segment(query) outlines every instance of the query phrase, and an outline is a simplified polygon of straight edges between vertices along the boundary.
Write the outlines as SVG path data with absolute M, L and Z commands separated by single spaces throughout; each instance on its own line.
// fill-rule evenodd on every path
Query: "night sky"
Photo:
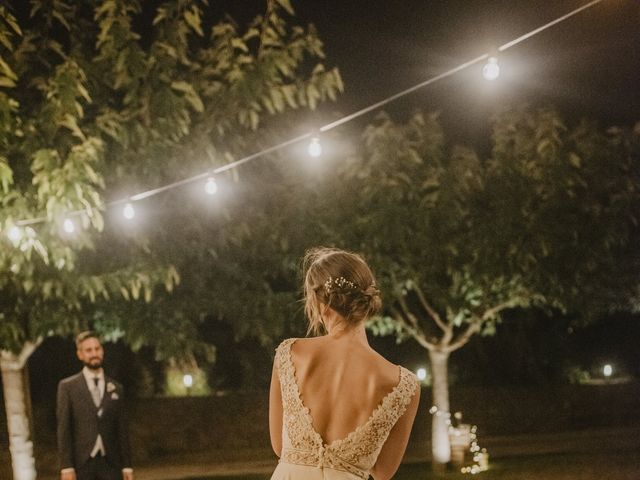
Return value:
M 346 92 L 339 102 L 339 109 L 348 112 L 420 82 L 501 45 L 583 5 L 586 1 L 484 0 L 408 0 L 400 1 L 293 1 L 299 17 L 315 24 L 325 43 L 328 63 L 339 67 L 346 83 Z M 640 2 L 633 0 L 606 0 L 507 50 L 500 57 L 503 74 L 497 82 L 491 84 L 480 77 L 480 65 L 405 97 L 392 108 L 440 110 L 444 118 L 457 125 L 461 121 L 471 130 L 485 123 L 495 109 L 509 103 L 525 101 L 534 104 L 554 104 L 571 118 L 585 115 L 599 119 L 605 124 L 633 124 L 640 119 Z

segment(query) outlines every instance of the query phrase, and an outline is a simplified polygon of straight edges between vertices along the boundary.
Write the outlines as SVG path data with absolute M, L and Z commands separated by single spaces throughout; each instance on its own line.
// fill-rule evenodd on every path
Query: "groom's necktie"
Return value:
M 98 377 L 94 377 L 93 380 L 94 381 L 94 385 L 91 391 L 92 396 L 94 403 L 96 407 L 99 407 L 101 402 L 101 396 L 99 386 L 99 382 L 100 378 Z

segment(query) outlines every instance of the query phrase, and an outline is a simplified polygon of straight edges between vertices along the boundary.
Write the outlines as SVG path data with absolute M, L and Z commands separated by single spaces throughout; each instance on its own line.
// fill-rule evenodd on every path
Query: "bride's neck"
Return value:
M 326 336 L 336 340 L 361 343 L 365 345 L 369 345 L 364 324 L 364 321 L 354 326 L 349 325 L 344 318 L 332 318 L 325 322 L 327 332 Z

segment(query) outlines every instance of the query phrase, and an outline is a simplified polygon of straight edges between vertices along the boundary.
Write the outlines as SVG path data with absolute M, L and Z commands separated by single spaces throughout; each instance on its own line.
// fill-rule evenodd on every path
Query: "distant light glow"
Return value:
M 603 368 L 603 373 L 605 377 L 609 377 L 612 375 L 613 371 L 613 369 L 611 365 L 610 364 L 606 364 Z
M 186 388 L 191 388 L 193 385 L 193 379 L 192 375 L 188 374 L 185 374 L 183 377 L 183 383 Z
M 482 73 L 485 79 L 489 81 L 496 80 L 499 76 L 500 72 L 500 68 L 498 64 L 498 59 L 495 57 L 489 57 L 488 61 L 483 68 Z
M 310 142 L 308 148 L 308 152 L 311 157 L 319 157 L 322 153 L 322 147 L 320 143 L 320 139 L 317 137 L 313 137 Z
M 63 228 L 65 232 L 71 234 L 75 232 L 75 226 L 74 222 L 70 219 L 66 218 L 68 219 L 65 219 L 63 224 Z
M 427 373 L 425 368 L 419 368 L 416 373 L 417 377 L 420 381 L 424 381 L 426 378 Z
M 134 218 L 135 216 L 135 210 L 132 204 L 131 203 L 127 203 L 124 208 L 123 211 L 123 215 L 126 219 L 130 220 Z
M 209 195 L 213 195 L 217 193 L 218 189 L 218 187 L 214 177 L 212 176 L 207 179 L 207 180 L 205 184 L 205 192 Z
M 22 237 L 22 231 L 19 227 L 15 226 L 12 226 L 7 233 L 8 238 L 14 243 L 20 241 Z

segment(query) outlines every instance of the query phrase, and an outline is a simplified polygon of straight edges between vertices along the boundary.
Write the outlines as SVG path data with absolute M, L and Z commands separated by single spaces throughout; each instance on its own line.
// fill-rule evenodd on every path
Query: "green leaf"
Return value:
M 237 38 L 233 38 L 231 41 L 232 46 L 235 48 L 240 50 L 244 52 L 248 52 L 249 50 L 246 44 L 243 40 L 244 39 Z
M 200 36 L 204 36 L 201 25 L 201 21 L 200 10 L 196 6 L 192 6 L 191 10 L 187 10 L 184 14 L 184 18 L 188 25 Z
M 15 82 L 9 78 L 5 76 L 0 76 L 0 87 L 12 88 L 16 86 Z
M 56 18 L 68 31 L 72 30 L 67 20 L 59 11 L 54 9 L 52 13 L 53 17 Z
M 186 82 L 182 81 L 176 81 L 171 83 L 171 88 L 178 91 L 186 93 L 184 99 L 192 106 L 194 110 L 201 114 L 204 110 L 204 105 L 200 97 L 196 92 L 192 85 Z
M 3 8 L 1 14 L 2 12 L 2 17 L 5 22 L 12 28 L 15 33 L 21 36 L 22 36 L 22 31 L 20 28 L 19 24 L 17 22 L 16 18 Z
M 18 77 L 8 64 L 0 57 L 0 69 L 4 75 L 8 79 L 14 81 L 16 81 Z
M 258 113 L 254 110 L 250 110 L 249 113 L 250 128 L 255 131 L 257 129 L 259 122 L 259 117 Z
M 86 137 L 79 127 L 76 118 L 69 114 L 65 114 L 60 122 L 61 125 L 64 126 L 70 130 L 74 136 L 83 141 L 85 141 Z
M 287 11 L 290 15 L 294 15 L 294 11 L 292 5 L 291 6 L 290 0 L 276 0 L 279 5 Z
M 13 172 L 8 163 L 7 157 L 0 156 L 0 185 L 5 193 L 8 193 L 10 187 L 13 183 Z
M 570 164 L 576 168 L 581 168 L 582 162 L 580 157 L 576 154 L 572 152 L 571 152 L 569 156 L 569 158 Z
M 291 85 L 284 85 L 281 89 L 282 93 L 284 96 L 288 104 L 291 108 L 298 108 L 298 104 L 296 100 L 294 95 L 295 95 L 294 91 L 295 87 Z

